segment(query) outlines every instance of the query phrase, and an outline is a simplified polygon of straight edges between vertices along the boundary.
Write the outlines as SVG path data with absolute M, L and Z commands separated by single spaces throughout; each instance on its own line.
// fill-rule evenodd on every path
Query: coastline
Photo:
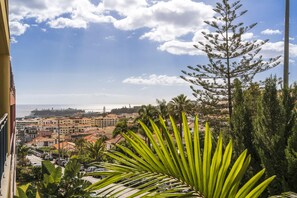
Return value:
M 21 118 L 30 115 L 31 111 L 36 110 L 40 110 L 49 109 L 58 110 L 71 108 L 76 109 L 84 110 L 87 112 L 103 112 L 105 107 L 105 111 L 108 112 L 112 110 L 113 109 L 125 107 L 129 108 L 130 107 L 136 106 L 140 106 L 140 104 L 18 104 L 16 107 L 16 116 L 17 118 Z

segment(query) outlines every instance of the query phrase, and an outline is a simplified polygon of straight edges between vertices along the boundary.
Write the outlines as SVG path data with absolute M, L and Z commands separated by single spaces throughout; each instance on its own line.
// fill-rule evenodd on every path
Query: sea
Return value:
M 27 116 L 29 116 L 33 110 L 42 110 L 46 109 L 59 110 L 71 108 L 76 109 L 84 110 L 87 112 L 103 112 L 105 107 L 105 112 L 109 112 L 113 109 L 125 107 L 129 108 L 130 107 L 136 106 L 140 106 L 140 104 L 91 104 L 93 105 L 82 104 L 76 105 L 78 104 L 45 104 L 47 105 L 41 104 L 20 104 L 16 106 L 16 116 L 17 118 L 21 118 Z

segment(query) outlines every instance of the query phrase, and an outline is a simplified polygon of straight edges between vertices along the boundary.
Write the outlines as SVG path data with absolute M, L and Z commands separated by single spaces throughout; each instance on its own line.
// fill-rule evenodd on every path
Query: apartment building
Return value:
M 15 120 L 15 90 L 12 71 L 11 72 L 10 51 L 10 38 L 8 18 L 8 0 L 0 0 L 0 181 L 0 197 L 10 198 L 14 196 L 15 186 Z
M 16 123 L 16 129 L 19 130 L 23 130 L 27 127 L 32 126 L 36 126 L 36 127 L 40 125 L 40 120 L 38 119 L 25 119 L 23 120 L 17 120 Z
M 94 123 L 96 127 L 102 128 L 111 126 L 115 126 L 118 121 L 118 116 L 114 114 L 108 114 L 107 116 L 103 117 L 104 116 L 100 117 L 93 118 L 94 120 L 93 124 Z

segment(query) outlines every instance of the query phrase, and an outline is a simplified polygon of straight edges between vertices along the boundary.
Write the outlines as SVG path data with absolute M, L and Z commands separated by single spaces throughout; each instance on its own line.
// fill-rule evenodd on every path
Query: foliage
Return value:
M 51 198 L 86 197 L 90 197 L 90 193 L 84 190 L 90 185 L 90 182 L 86 181 L 82 179 L 83 174 L 79 172 L 81 164 L 76 160 L 72 160 L 66 165 L 63 176 L 61 167 L 56 167 L 49 161 L 42 161 L 42 169 L 43 177 L 41 181 L 37 183 L 37 186 L 29 184 L 22 186 L 18 187 L 18 193 L 17 198 L 33 198 L 44 197 Z
M 17 148 L 18 165 L 19 166 L 26 166 L 31 162 L 25 157 L 27 156 L 29 151 L 29 147 L 28 147 L 25 145 L 19 145 Z
M 191 110 L 193 106 L 190 100 L 183 94 L 181 94 L 176 97 L 172 98 L 172 100 L 168 103 L 168 107 L 169 113 L 174 119 L 175 117 L 176 122 L 180 123 L 179 124 L 179 129 L 181 138 L 182 136 L 182 112 L 189 113 Z
M 121 133 L 126 133 L 128 130 L 128 125 L 127 123 L 128 121 L 125 117 L 124 119 L 120 119 L 117 123 L 114 130 L 113 129 L 113 133 L 112 136 L 115 137 Z
M 139 106 L 136 106 L 132 107 L 125 107 L 113 109 L 111 111 L 112 114 L 116 114 L 131 113 L 137 113 L 139 109 Z
M 295 122 L 295 124 L 292 135 L 289 137 L 288 141 L 288 145 L 285 151 L 286 158 L 288 163 L 288 181 L 290 190 L 297 192 L 297 152 L 297 122 Z
M 102 161 L 104 156 L 103 153 L 105 150 L 105 140 L 104 138 L 100 138 L 95 142 L 94 143 L 90 142 L 86 142 L 84 149 L 84 155 L 91 159 L 91 163 L 93 161 Z
M 25 145 L 19 145 L 17 148 L 17 157 L 23 159 L 24 157 L 25 159 L 28 154 L 29 148 L 29 147 Z
M 184 141 L 182 139 L 173 118 L 170 118 L 173 130 L 174 138 L 168 131 L 163 119 L 159 118 L 160 122 L 164 130 L 164 139 L 160 130 L 155 122 L 151 121 L 150 129 L 144 122 L 140 122 L 143 129 L 152 144 L 152 149 L 146 143 L 133 132 L 128 132 L 128 135 L 123 134 L 126 140 L 134 149 L 135 153 L 123 146 L 116 145 L 129 156 L 124 155 L 120 152 L 115 151 L 106 153 L 112 158 L 118 161 L 118 163 L 106 163 L 102 165 L 108 170 L 100 174 L 108 176 L 87 188 L 91 190 L 97 190 L 116 182 L 122 184 L 124 192 L 134 192 L 132 196 L 142 195 L 160 197 L 178 197 L 182 196 L 187 197 L 193 196 L 200 197 L 258 197 L 271 181 L 275 177 L 271 177 L 256 186 L 258 181 L 264 173 L 264 169 L 259 172 L 246 183 L 241 186 L 241 180 L 249 165 L 251 157 L 247 153 L 246 149 L 233 164 L 231 161 L 233 148 L 231 140 L 224 150 L 223 145 L 222 134 L 219 138 L 215 149 L 212 140 L 212 136 L 207 123 L 205 132 L 204 147 L 202 152 L 199 141 L 198 120 L 196 116 L 194 130 L 193 134 L 190 132 L 185 114 L 183 112 L 183 119 Z M 106 196 L 113 197 L 117 197 L 117 193 L 110 192 Z M 151 127 L 157 138 L 153 137 Z M 135 187 L 140 191 L 135 193 Z
M 86 140 L 82 138 L 78 138 L 80 139 L 76 139 L 74 143 L 75 143 L 75 147 L 76 151 L 78 154 L 82 154 L 86 143 Z
M 254 121 L 255 133 L 255 143 L 257 147 L 257 151 L 261 159 L 262 165 L 266 168 L 267 172 L 267 176 L 276 175 L 276 178 L 272 184 L 268 189 L 270 194 L 277 194 L 281 193 L 283 189 L 285 189 L 285 182 L 284 178 L 286 171 L 285 149 L 286 141 L 284 137 L 285 124 L 285 120 L 284 118 L 285 114 L 283 106 L 281 105 L 281 101 L 277 98 L 276 78 L 271 78 L 266 80 L 262 98 L 258 103 L 257 115 Z
M 284 120 L 285 126 L 285 130 L 284 137 L 287 141 L 292 132 L 293 128 L 295 123 L 296 123 L 296 117 L 295 104 L 297 100 L 297 84 L 295 84 L 291 87 L 293 88 L 283 89 L 282 92 L 282 104 L 284 108 L 285 118 L 285 122 Z
M 52 148 L 47 146 L 44 146 L 38 149 L 41 150 L 43 152 L 49 152 L 53 149 Z
M 104 156 L 103 153 L 105 149 L 105 146 L 106 136 L 101 136 L 100 138 L 95 141 L 97 142 L 88 142 L 84 139 L 82 138 L 78 139 L 75 141 L 76 147 L 76 154 L 71 157 L 71 159 L 75 159 L 77 160 L 82 164 L 88 164 L 95 161 L 100 161 L 104 160 Z
M 254 130 L 251 110 L 248 106 L 248 100 L 245 98 L 241 82 L 237 79 L 235 79 L 234 84 L 235 87 L 233 101 L 234 108 L 233 110 L 231 122 L 233 131 L 231 132 L 231 136 L 234 141 L 234 148 L 236 148 L 234 151 L 236 157 L 238 157 L 242 151 L 246 148 L 251 153 L 252 159 L 251 167 L 254 172 L 258 172 L 261 169 L 260 164 L 261 162 L 254 144 Z
M 234 84 L 234 79 L 237 78 L 245 85 L 251 81 L 257 73 L 265 71 L 278 65 L 280 57 L 265 59 L 260 55 L 261 48 L 268 40 L 263 41 L 255 40 L 247 40 L 242 36 L 255 27 L 256 23 L 246 26 L 241 22 L 238 21 L 248 10 L 240 10 L 242 6 L 239 1 L 231 2 L 228 0 L 223 0 L 216 4 L 214 10 L 216 14 L 211 21 L 204 22 L 212 28 L 211 32 L 201 32 L 206 40 L 198 43 L 195 47 L 205 53 L 208 57 L 209 63 L 205 65 L 198 64 L 196 67 L 188 66 L 189 71 L 182 71 L 184 75 L 182 78 L 191 83 L 191 88 L 193 93 L 202 104 L 208 110 L 206 119 L 211 120 L 215 118 L 221 120 L 222 124 L 226 123 L 226 113 L 231 119 L 232 113 L 232 100 Z
M 169 113 L 168 102 L 167 104 L 166 100 L 162 99 L 162 100 L 157 99 L 156 102 L 157 104 L 157 108 L 160 116 L 161 115 L 165 120 L 169 119 Z
M 158 115 L 159 115 L 157 108 L 149 104 L 150 105 L 142 105 L 138 111 L 139 116 L 135 119 L 136 123 L 138 121 L 140 121 L 146 124 L 147 125 L 149 125 L 151 119 L 155 121 L 159 120 L 158 119 Z M 139 126 L 139 130 L 140 134 L 144 136 L 148 145 L 150 145 L 149 139 L 147 137 L 145 132 Z
M 24 183 L 30 182 L 34 182 L 40 180 L 41 178 L 41 167 L 39 166 L 30 166 L 32 165 L 26 166 L 21 166 L 17 165 L 16 170 L 16 178 L 17 182 Z

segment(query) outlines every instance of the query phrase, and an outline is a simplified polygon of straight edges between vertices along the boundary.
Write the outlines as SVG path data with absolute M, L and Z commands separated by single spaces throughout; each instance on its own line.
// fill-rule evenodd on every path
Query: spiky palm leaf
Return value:
M 118 163 L 106 163 L 103 165 L 108 171 L 100 173 L 107 177 L 92 185 L 87 189 L 92 190 L 97 190 L 107 186 L 113 183 L 120 183 L 123 190 L 117 191 L 107 188 L 108 196 L 113 197 L 118 197 L 124 189 L 126 194 L 134 192 L 131 197 L 139 196 L 140 195 L 162 197 L 178 197 L 182 196 L 191 197 L 215 197 L 219 198 L 230 197 L 242 198 L 251 197 L 258 197 L 274 178 L 273 176 L 256 186 L 258 181 L 264 173 L 264 169 L 251 178 L 246 184 L 242 185 L 241 180 L 249 165 L 251 157 L 248 155 L 246 150 L 241 154 L 231 167 L 232 147 L 232 139 L 224 150 L 221 134 L 214 150 L 213 147 L 212 136 L 208 125 L 206 123 L 204 144 L 204 148 L 200 148 L 198 125 L 198 118 L 195 119 L 194 133 L 190 132 L 185 114 L 183 114 L 183 121 L 184 139 L 183 141 L 172 117 L 173 138 L 167 129 L 163 119 L 160 118 L 162 126 L 163 137 L 161 131 L 154 122 L 150 122 L 156 137 L 145 124 L 141 123 L 143 129 L 151 142 L 151 148 L 137 135 L 131 131 L 127 135 L 123 134 L 128 143 L 132 146 L 135 152 L 125 147 L 117 145 L 123 152 L 112 151 L 107 153 L 111 158 L 115 159 Z M 116 189 L 118 185 L 113 185 L 112 188 Z M 139 190 L 135 193 L 135 188 Z

